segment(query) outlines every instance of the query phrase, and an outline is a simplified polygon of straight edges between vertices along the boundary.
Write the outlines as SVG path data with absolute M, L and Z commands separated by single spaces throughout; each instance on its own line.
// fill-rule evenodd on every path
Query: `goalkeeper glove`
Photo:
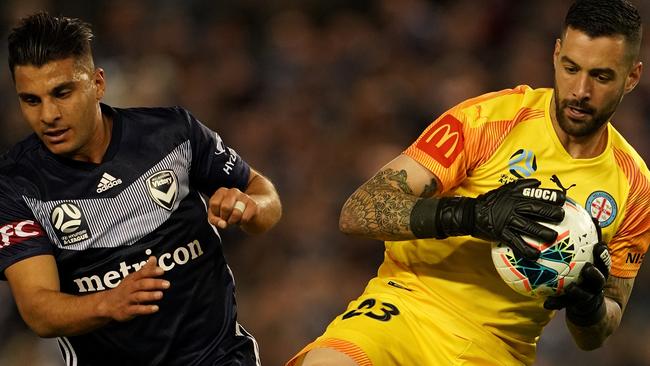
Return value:
M 522 234 L 546 243 L 555 241 L 558 233 L 536 221 L 559 223 L 564 217 L 563 205 L 566 199 L 565 192 L 558 190 L 538 188 L 541 183 L 536 179 L 519 179 L 474 198 L 464 197 L 437 197 L 418 200 L 411 211 L 411 230 L 417 238 L 432 238 L 443 239 L 450 236 L 471 235 L 478 238 L 495 242 L 502 242 L 510 247 L 518 254 L 534 261 L 539 257 L 539 251 L 526 243 Z
M 586 263 L 580 273 L 580 277 L 578 281 L 567 286 L 563 294 L 559 296 L 548 297 L 544 303 L 544 307 L 549 310 L 558 310 L 566 307 L 566 315 L 568 320 L 575 325 L 584 327 L 593 325 L 599 322 L 606 314 L 606 308 L 604 298 L 604 287 L 609 274 L 611 264 L 611 260 L 607 246 L 602 240 L 602 235 L 600 227 L 596 221 L 595 222 L 598 234 L 598 243 L 593 246 L 594 264 Z

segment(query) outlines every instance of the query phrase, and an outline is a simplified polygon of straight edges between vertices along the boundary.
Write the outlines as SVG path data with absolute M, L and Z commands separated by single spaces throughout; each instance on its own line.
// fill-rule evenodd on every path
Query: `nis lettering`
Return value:
M 548 201 L 554 202 L 558 200 L 557 191 L 545 189 L 537 188 L 523 188 L 522 195 L 526 197 L 541 199 Z
M 108 271 L 102 275 L 92 275 L 75 279 L 72 281 L 77 285 L 79 293 L 101 291 L 117 287 L 123 278 L 133 272 L 137 271 L 146 264 L 146 259 L 139 262 L 128 264 L 124 261 L 119 263 L 119 270 Z M 184 246 L 180 246 L 172 252 L 167 252 L 158 256 L 158 266 L 165 271 L 169 271 L 178 266 L 184 265 L 200 257 L 204 253 L 198 240 L 194 240 Z M 144 254 L 147 256 L 153 255 L 151 249 L 147 249 Z
M 626 263 L 633 264 L 640 264 L 643 262 L 645 255 L 645 253 L 629 253 L 627 254 Z

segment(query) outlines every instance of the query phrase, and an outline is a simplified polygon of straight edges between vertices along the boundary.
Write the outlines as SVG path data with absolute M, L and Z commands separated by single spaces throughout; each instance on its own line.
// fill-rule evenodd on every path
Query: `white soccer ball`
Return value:
M 540 256 L 535 262 L 515 255 L 507 245 L 500 243 L 492 244 L 492 258 L 498 273 L 505 282 L 518 293 L 532 297 L 544 297 L 562 294 L 565 287 L 577 280 L 583 267 L 587 263 L 593 263 L 593 247 L 598 241 L 598 236 L 596 228 L 588 212 L 580 205 L 568 197 L 563 207 L 565 214 L 564 220 L 558 224 L 542 224 L 557 231 L 558 235 L 556 241 L 552 243 L 543 243 L 528 237 L 523 237 L 528 244 L 540 250 Z

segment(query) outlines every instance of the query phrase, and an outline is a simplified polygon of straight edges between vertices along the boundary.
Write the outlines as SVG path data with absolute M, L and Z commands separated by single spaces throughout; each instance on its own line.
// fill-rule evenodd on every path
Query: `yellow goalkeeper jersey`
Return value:
M 599 156 L 587 159 L 574 159 L 564 149 L 553 128 L 549 113 L 553 89 L 532 89 L 526 85 L 488 94 L 464 102 L 453 108 L 431 123 L 405 153 L 427 168 L 439 178 L 442 194 L 474 197 L 517 178 L 537 178 L 545 188 L 559 188 L 550 179 L 555 174 L 566 188 L 573 185 L 566 194 L 581 204 L 597 218 L 603 230 L 603 238 L 608 244 L 612 259 L 611 275 L 624 278 L 636 277 L 650 240 L 650 175 L 644 162 L 610 123 L 607 128 L 607 149 Z M 460 316 L 502 340 L 510 352 L 526 364 L 533 363 L 536 343 L 544 326 L 550 321 L 553 312 L 543 309 L 543 299 L 534 299 L 517 294 L 504 283 L 495 270 L 488 242 L 466 236 L 438 240 L 434 239 L 386 242 L 386 259 L 382 267 L 393 274 L 396 266 L 416 275 L 435 296 L 430 300 L 438 302 L 446 321 L 452 322 Z

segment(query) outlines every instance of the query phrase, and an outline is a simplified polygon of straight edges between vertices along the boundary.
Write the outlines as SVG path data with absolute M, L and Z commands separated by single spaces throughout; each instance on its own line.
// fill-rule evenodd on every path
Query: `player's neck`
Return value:
M 111 140 L 113 122 L 111 117 L 102 113 L 98 107 L 98 114 L 96 117 L 96 129 L 91 138 L 84 147 L 71 157 L 74 160 L 99 164 L 102 162 Z
M 590 135 L 584 136 L 574 136 L 567 133 L 561 128 L 557 120 L 556 111 L 553 107 L 554 103 L 555 102 L 551 101 L 551 109 L 550 114 L 553 128 L 560 142 L 568 154 L 575 159 L 585 159 L 597 157 L 604 152 L 607 146 L 608 138 L 608 124 L 603 124 L 597 131 Z

